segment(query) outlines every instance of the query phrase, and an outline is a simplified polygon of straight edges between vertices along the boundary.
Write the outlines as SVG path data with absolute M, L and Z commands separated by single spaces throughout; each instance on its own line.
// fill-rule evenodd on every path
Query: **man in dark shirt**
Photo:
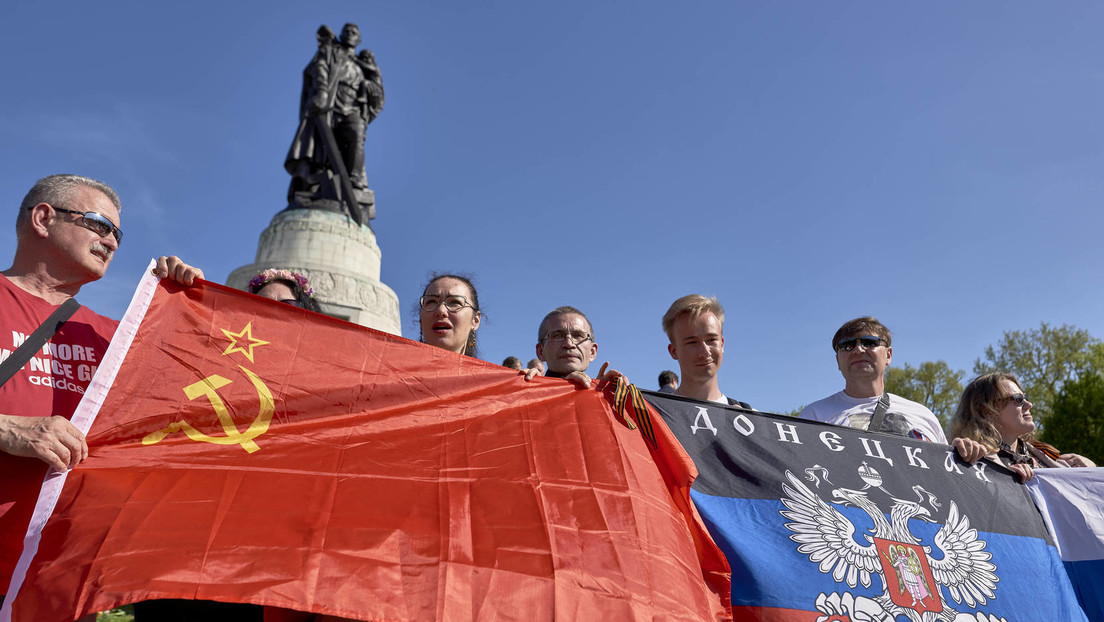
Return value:
M 675 372 L 668 370 L 664 370 L 659 374 L 658 381 L 659 386 L 658 391 L 662 393 L 677 393 L 679 379 L 677 374 Z
M 536 348 L 537 358 L 547 364 L 546 376 L 556 378 L 565 378 L 582 380 L 588 386 L 591 379 L 585 374 L 591 362 L 596 358 L 598 349 L 590 322 L 583 313 L 574 307 L 562 306 L 552 311 L 544 317 L 539 327 Z

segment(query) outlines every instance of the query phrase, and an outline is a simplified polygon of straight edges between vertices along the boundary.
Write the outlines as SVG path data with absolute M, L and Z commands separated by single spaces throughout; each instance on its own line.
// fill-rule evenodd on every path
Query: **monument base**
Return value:
M 290 209 L 277 213 L 261 235 L 254 263 L 236 269 L 227 277 L 226 285 L 242 290 L 258 272 L 271 268 L 280 268 L 298 272 L 307 277 L 316 292 L 316 298 L 325 314 L 389 333 L 401 336 L 401 323 L 398 298 L 391 289 L 379 281 L 381 254 L 373 231 L 366 225 L 357 226 L 346 214 L 314 209 Z
M 348 206 L 342 201 L 338 199 L 316 197 L 313 192 L 296 192 L 287 210 L 300 209 L 319 209 L 336 213 L 347 213 Z M 370 189 L 355 189 L 355 196 L 361 216 L 361 221 L 366 224 L 375 217 L 375 211 L 374 192 Z

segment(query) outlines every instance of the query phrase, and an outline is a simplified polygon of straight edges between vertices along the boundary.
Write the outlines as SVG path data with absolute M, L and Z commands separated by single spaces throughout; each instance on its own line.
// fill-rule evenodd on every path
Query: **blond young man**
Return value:
M 668 352 L 679 363 L 681 379 L 676 394 L 704 401 L 709 401 L 751 409 L 750 405 L 727 397 L 719 388 L 718 375 L 724 356 L 723 324 L 725 317 L 723 308 L 716 298 L 692 294 L 677 299 L 662 317 L 662 326 L 669 339 Z

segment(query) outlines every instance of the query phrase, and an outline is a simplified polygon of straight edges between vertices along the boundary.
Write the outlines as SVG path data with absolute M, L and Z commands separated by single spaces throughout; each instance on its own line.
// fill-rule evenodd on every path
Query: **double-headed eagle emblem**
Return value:
M 867 605 L 882 610 L 873 619 L 895 620 L 899 614 L 917 622 L 954 621 L 958 614 L 946 601 L 940 587 L 944 587 L 953 600 L 973 608 L 993 598 L 998 578 L 985 543 L 952 500 L 944 525 L 934 534 L 934 546 L 941 558 L 935 559 L 930 554 L 934 548 L 912 534 L 908 523 L 914 519 L 932 523 L 932 513 L 923 505 L 926 491 L 919 487 L 913 487 L 921 502 L 890 497 L 893 503 L 888 518 L 866 492 L 871 487 L 881 490 L 881 479 L 875 470 L 865 464 L 858 472 L 867 485 L 862 491 L 835 486 L 831 491 L 832 503 L 861 509 L 869 516 L 872 526 L 856 538 L 856 526 L 838 509 L 823 499 L 788 470 L 782 503 L 788 508 L 779 512 L 790 521 L 784 524 L 793 534 L 789 538 L 798 544 L 797 550 L 818 565 L 820 571 L 853 588 L 860 584 L 869 589 L 872 575 L 878 575 L 882 582 L 883 592 L 870 599 L 860 597 Z M 808 479 L 819 487 L 822 480 L 815 473 L 820 470 L 824 482 L 828 482 L 826 468 L 807 469 Z M 936 499 L 928 493 L 926 498 L 933 510 L 940 507 Z M 856 597 L 848 594 L 852 603 Z

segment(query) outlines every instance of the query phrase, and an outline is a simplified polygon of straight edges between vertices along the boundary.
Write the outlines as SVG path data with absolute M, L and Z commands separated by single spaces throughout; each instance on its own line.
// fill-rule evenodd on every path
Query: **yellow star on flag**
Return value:
M 268 345 L 270 342 L 254 338 L 251 332 L 251 321 L 238 333 L 234 333 L 226 329 L 221 329 L 224 334 L 231 340 L 230 344 L 222 354 L 227 355 L 237 352 L 241 352 L 251 363 L 254 362 L 253 352 L 253 348 L 264 345 Z M 242 345 L 243 341 L 248 343 Z

